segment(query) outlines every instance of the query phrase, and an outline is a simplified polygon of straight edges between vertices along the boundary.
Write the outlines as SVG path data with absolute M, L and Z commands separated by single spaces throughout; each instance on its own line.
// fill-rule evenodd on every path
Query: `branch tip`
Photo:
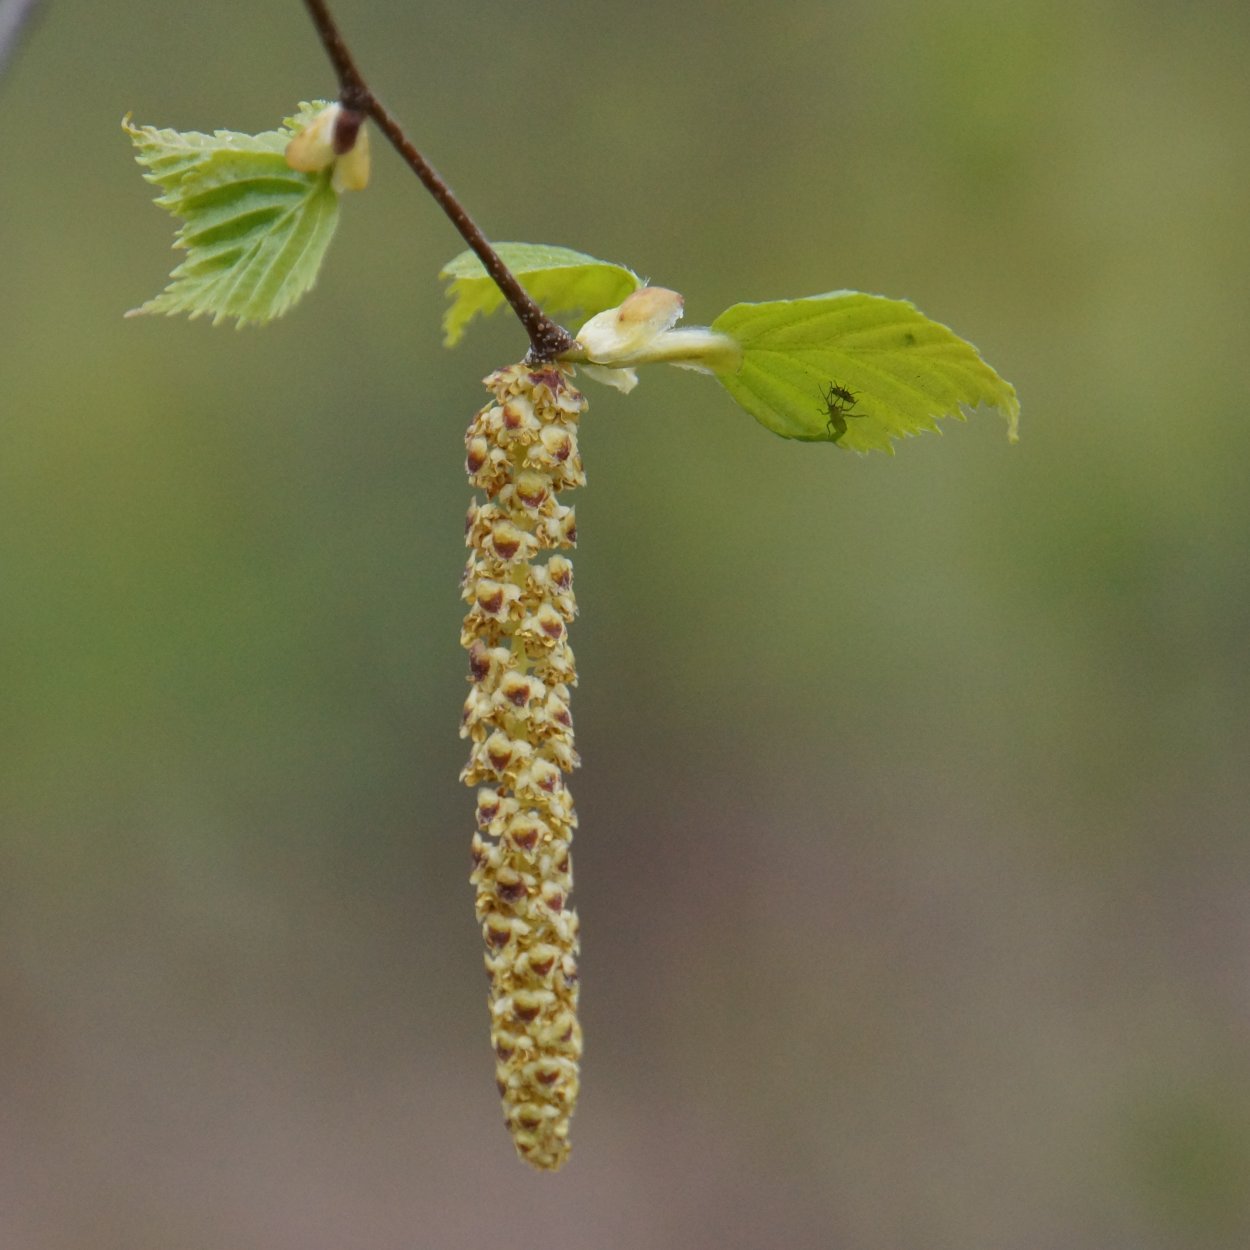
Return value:
M 420 153 L 397 120 L 375 96 L 361 73 L 325 0 L 304 0 L 305 6 L 340 83 L 339 101 L 347 117 L 357 115 L 370 117 L 429 192 L 479 259 L 526 330 L 531 342 L 529 357 L 536 361 L 550 361 L 573 346 L 572 336 L 548 317 L 517 280 L 446 183 Z M 354 144 L 358 121 L 353 129 L 341 118 L 334 137 L 336 151 L 342 142 L 346 151 Z

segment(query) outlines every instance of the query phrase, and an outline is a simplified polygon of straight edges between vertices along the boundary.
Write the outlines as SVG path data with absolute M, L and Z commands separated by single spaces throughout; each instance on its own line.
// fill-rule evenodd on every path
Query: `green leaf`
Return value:
M 211 135 L 132 126 L 126 117 L 122 126 L 135 145 L 137 161 L 146 168 L 145 178 L 163 190 L 155 202 L 182 220 L 174 247 L 187 250 L 164 292 L 126 315 L 187 313 L 193 318 L 209 313 L 216 323 L 233 316 L 240 324 L 269 321 L 285 313 L 313 284 L 337 221 L 338 201 L 329 169 L 310 175 L 289 169 L 283 155 L 287 143 L 325 104 L 303 104 L 295 117 L 287 119 L 282 130 L 250 135 L 220 129 Z
M 618 304 L 643 282 L 630 270 L 563 247 L 520 243 L 493 244 L 500 257 L 538 304 L 551 316 L 580 312 L 584 319 Z M 475 315 L 487 316 L 503 305 L 503 296 L 474 253 L 466 250 L 447 264 L 438 275 L 451 283 L 446 291 L 451 304 L 444 314 L 444 346 L 456 346 Z
M 988 367 L 974 347 L 943 325 L 927 318 L 910 303 L 846 290 L 796 300 L 732 305 L 711 326 L 737 339 L 743 350 L 743 362 L 737 373 L 718 373 L 717 378 L 739 404 L 770 430 L 784 437 L 812 441 L 831 441 L 858 451 L 892 451 L 892 439 L 937 429 L 938 418 L 964 418 L 963 408 L 984 404 L 998 408 L 1008 423 L 1009 440 L 1016 441 L 1019 404 L 1014 388 Z

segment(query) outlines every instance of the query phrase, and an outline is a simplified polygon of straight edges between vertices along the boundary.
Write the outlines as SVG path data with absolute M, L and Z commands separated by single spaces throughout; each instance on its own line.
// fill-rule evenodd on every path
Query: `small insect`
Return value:
M 820 392 L 828 420 L 828 429 L 833 442 L 837 443 L 847 432 L 847 417 L 858 417 L 865 414 L 852 412 L 859 394 L 831 379 L 827 390 Z

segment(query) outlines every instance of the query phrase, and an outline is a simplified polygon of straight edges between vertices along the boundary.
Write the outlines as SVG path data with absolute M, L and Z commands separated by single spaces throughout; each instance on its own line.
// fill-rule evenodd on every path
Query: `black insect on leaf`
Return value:
M 820 393 L 828 420 L 828 430 L 832 441 L 836 443 L 847 433 L 846 417 L 858 417 L 864 415 L 853 411 L 859 394 L 831 379 L 827 390 Z

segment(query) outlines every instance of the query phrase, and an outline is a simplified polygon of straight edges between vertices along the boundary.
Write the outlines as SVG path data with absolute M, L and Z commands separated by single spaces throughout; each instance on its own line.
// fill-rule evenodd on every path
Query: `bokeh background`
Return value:
M 463 428 L 483 397 L 478 378 L 522 353 L 522 334 L 501 316 L 446 353 L 436 270 L 462 246 L 406 169 L 379 143 L 373 188 L 349 201 L 317 291 L 278 325 L 242 332 L 173 320 L 121 320 L 165 283 L 173 223 L 152 204 L 117 121 L 262 130 L 334 83 L 297 2 L 46 3 L 0 91 L 0 1245 L 18 1250 L 451 1250 L 506 1242 L 564 1250 L 1236 1250 L 1250 1243 L 1250 499 L 1246 429 L 1250 315 L 1250 12 L 1244 4 L 939 0 L 416 5 L 340 0 L 337 11 L 373 83 L 493 236 L 578 246 L 685 292 L 692 325 L 735 303 L 849 287 L 907 297 L 975 342 L 1022 395 L 1021 444 L 989 413 L 873 458 L 779 440 L 742 414 L 710 378 L 653 368 L 630 398 L 590 385 L 577 560 L 578 883 L 587 1054 L 572 1164 L 554 1178 L 517 1164 L 499 1119 L 467 862 L 473 797 L 461 785 Z

